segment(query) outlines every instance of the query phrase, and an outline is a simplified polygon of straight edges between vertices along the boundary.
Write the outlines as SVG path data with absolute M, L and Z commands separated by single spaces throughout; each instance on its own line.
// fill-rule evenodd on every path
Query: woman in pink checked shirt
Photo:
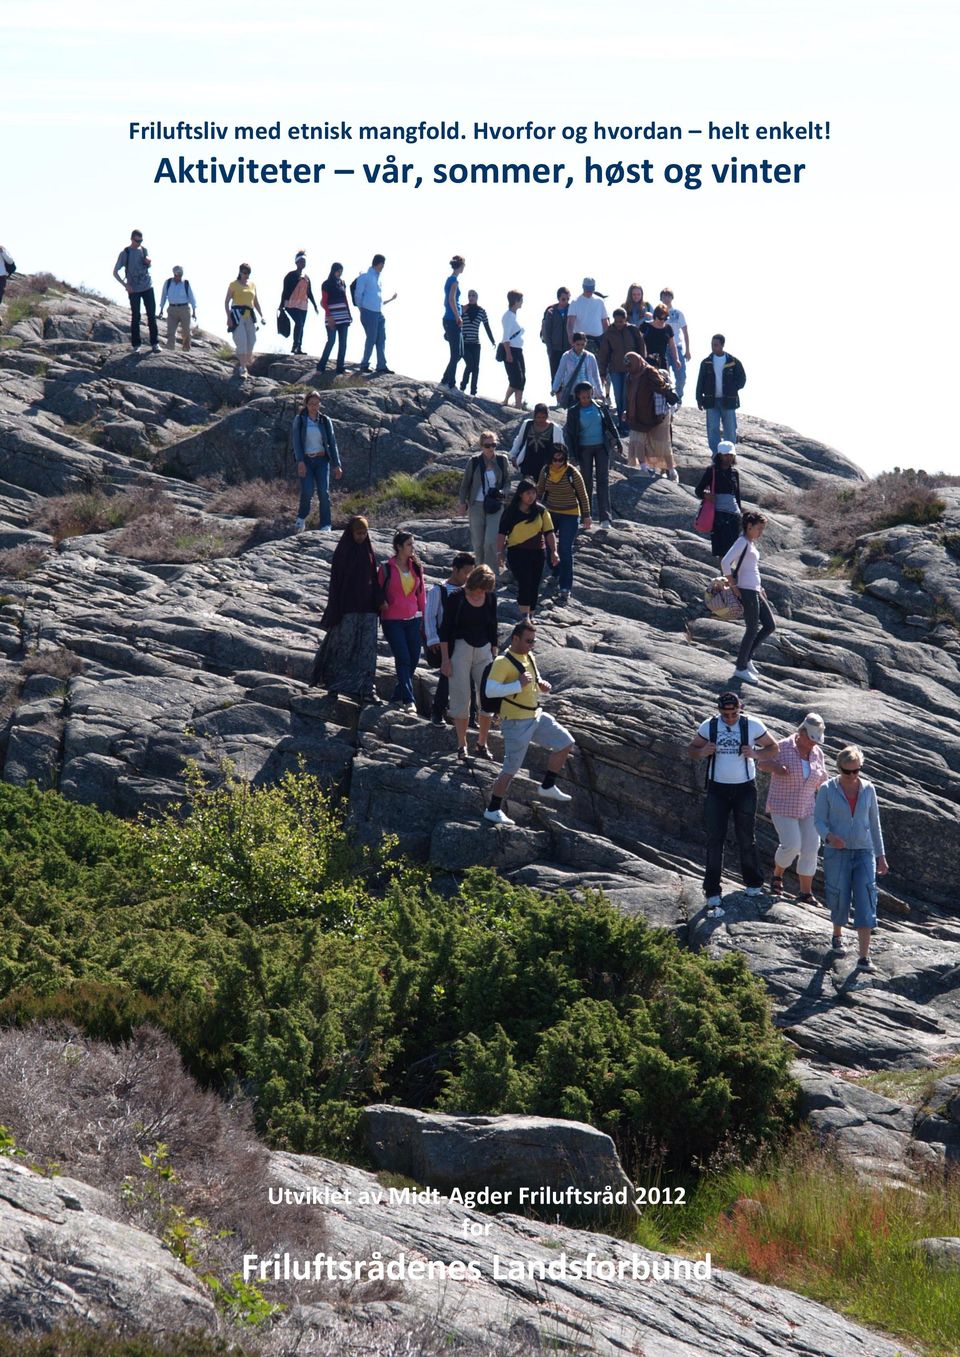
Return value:
M 771 888 L 775 895 L 783 895 L 785 870 L 796 860 L 800 889 L 799 902 L 806 904 L 817 904 L 812 892 L 813 877 L 816 871 L 820 840 L 814 824 L 814 805 L 818 788 L 828 780 L 822 747 L 825 730 L 823 719 L 815 713 L 808 713 L 794 734 L 780 742 L 769 760 L 758 765 L 771 774 L 766 810 L 771 817 L 778 832 L 780 841 L 775 856 L 774 875 Z

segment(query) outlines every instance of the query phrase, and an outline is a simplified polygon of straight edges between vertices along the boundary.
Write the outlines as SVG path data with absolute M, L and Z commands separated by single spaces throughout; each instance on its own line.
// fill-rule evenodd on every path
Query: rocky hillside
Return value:
M 243 386 L 209 336 L 188 354 L 129 352 L 124 311 L 99 299 L 55 288 L 20 302 L 18 319 L 5 321 L 0 368 L 0 763 L 6 780 L 58 788 L 64 795 L 129 815 L 179 800 L 186 758 L 217 776 L 225 757 L 250 781 L 269 781 L 298 761 L 349 795 L 350 819 L 363 834 L 396 833 L 405 851 L 449 874 L 479 862 L 540 888 L 601 886 L 624 911 L 641 913 L 699 948 L 740 948 L 768 985 L 781 1026 L 796 1048 L 808 1114 L 866 1169 L 910 1178 L 926 1161 L 960 1156 L 957 1118 L 883 1099 L 843 1076 L 868 1070 L 931 1064 L 960 1050 L 960 919 L 958 915 L 960 765 L 959 490 L 947 488 L 945 523 L 895 529 L 863 542 L 859 586 L 832 574 L 800 518 L 775 512 L 764 539 L 764 579 L 780 628 L 762 656 L 765 684 L 748 695 L 750 708 L 781 736 L 810 708 L 824 714 L 830 752 L 853 740 L 863 747 L 880 796 L 892 873 L 883 882 L 875 975 L 853 977 L 850 957 L 830 957 L 824 910 L 747 899 L 729 882 L 725 920 L 706 920 L 699 885 L 703 848 L 697 776 L 682 751 L 730 678 L 739 629 L 705 617 L 700 597 L 711 572 L 708 542 L 692 532 L 693 486 L 708 459 L 700 415 L 682 409 L 675 424 L 679 485 L 624 470 L 613 478 L 614 528 L 580 536 L 574 596 L 564 608 L 548 593 L 539 612 L 538 663 L 555 687 L 551 709 L 578 738 L 563 784 L 575 799 L 558 813 L 534 799 L 531 779 L 517 778 L 509 805 L 518 827 L 498 830 L 479 819 L 494 767 L 456 762 L 453 735 L 424 720 L 436 676 L 421 668 L 416 679 L 419 715 L 334 701 L 309 685 L 335 534 L 292 533 L 296 493 L 287 436 L 306 384 L 321 383 L 345 461 L 344 494 L 364 489 L 401 470 L 415 476 L 461 469 L 483 426 L 508 439 L 517 421 L 501 407 L 406 377 L 318 379 L 311 359 L 263 355 Z M 838 452 L 749 414 L 741 419 L 740 468 L 745 502 L 762 503 L 828 484 L 840 494 L 864 479 Z M 453 552 L 470 544 L 463 519 L 410 520 L 431 580 L 441 578 Z M 64 536 L 65 495 L 99 505 L 97 530 Z M 289 495 L 274 485 L 246 503 L 222 488 L 289 476 Z M 782 1351 L 880 1351 L 812 1337 Z M 381 642 L 378 685 L 385 698 L 393 689 L 392 660 Z M 701 1352 L 681 1337 L 643 1351 Z M 764 820 L 759 835 L 765 860 L 772 863 L 773 828 Z M 393 521 L 373 532 L 379 553 L 387 556 Z M 137 498 L 137 518 L 102 511 Z M 508 589 L 501 597 L 501 622 L 517 617 Z M 758 1351 L 732 1342 L 715 1352 Z

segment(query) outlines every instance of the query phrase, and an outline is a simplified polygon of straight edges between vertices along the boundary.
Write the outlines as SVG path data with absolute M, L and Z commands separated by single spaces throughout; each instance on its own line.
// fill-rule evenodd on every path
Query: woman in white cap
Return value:
M 759 766 L 771 774 L 766 807 L 779 835 L 771 890 L 776 895 L 783 895 L 785 870 L 795 862 L 800 888 L 799 902 L 806 904 L 816 904 L 812 888 L 819 853 L 820 839 L 814 823 L 814 809 L 817 792 L 827 778 L 822 746 L 825 730 L 824 720 L 816 713 L 808 713 L 792 735 L 779 742 L 769 761 L 765 761 Z
M 824 843 L 824 866 L 825 898 L 833 923 L 832 951 L 843 952 L 842 928 L 849 925 L 851 903 L 853 907 L 853 925 L 857 932 L 859 946 L 858 971 L 874 971 L 874 966 L 868 955 L 872 932 L 877 926 L 877 876 L 886 874 L 888 869 L 880 823 L 878 803 L 874 785 L 861 776 L 864 757 L 858 746 L 850 745 L 841 750 L 836 759 L 839 776 L 824 783 L 817 794 L 814 817 L 817 831 Z
M 714 519 L 711 531 L 711 554 L 721 560 L 736 540 L 740 532 L 742 511 L 739 474 L 736 468 L 736 445 L 728 440 L 721 440 L 709 466 L 704 472 L 693 493 L 701 500 L 714 503 Z

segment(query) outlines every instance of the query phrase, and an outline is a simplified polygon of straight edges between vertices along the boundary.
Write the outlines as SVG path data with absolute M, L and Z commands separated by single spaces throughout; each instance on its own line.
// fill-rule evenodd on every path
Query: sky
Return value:
M 349 279 L 385 253 L 387 358 L 392 369 L 438 381 L 447 359 L 440 318 L 449 257 L 466 256 L 462 289 L 477 288 L 497 337 L 509 287 L 523 292 L 529 400 L 546 396 L 549 369 L 538 336 L 540 317 L 561 284 L 576 292 L 590 274 L 612 310 L 635 281 L 654 299 L 669 285 L 687 318 L 694 368 L 719 330 L 748 373 L 742 409 L 822 439 L 874 474 L 895 465 L 959 471 L 960 458 L 941 418 L 960 303 L 955 263 L 957 6 L 936 0 L 891 4 L 883 0 L 809 0 L 803 7 L 746 1 L 677 0 L 657 7 L 616 0 L 592 10 L 579 3 L 487 3 L 458 11 L 432 0 L 336 8 L 290 0 L 274 12 L 260 0 L 184 2 L 138 9 L 50 0 L 6 0 L 0 118 L 6 130 L 0 196 L 0 238 L 23 272 L 46 271 L 123 301 L 111 269 L 133 226 L 143 230 L 157 288 L 179 262 L 198 296 L 200 325 L 224 334 L 223 295 L 241 260 L 250 261 L 268 325 L 257 348 L 285 348 L 272 323 L 284 274 L 303 247 L 316 292 L 334 259 Z M 323 163 L 317 184 L 155 183 L 162 158 Z M 435 184 L 434 165 L 563 164 L 559 184 Z M 805 165 L 796 183 L 717 183 L 712 169 L 736 162 Z M 360 142 L 359 125 L 409 126 L 458 122 L 461 140 Z M 131 122 L 227 126 L 224 141 L 130 139 Z M 586 158 L 605 167 L 650 162 L 652 183 L 584 183 Z M 474 123 L 516 127 L 528 122 L 556 130 L 545 140 L 474 139 Z M 593 135 L 601 127 L 679 126 L 679 140 L 610 140 Z M 829 124 L 829 138 L 759 141 L 757 128 Z M 385 165 L 390 154 L 423 184 L 368 183 L 362 166 Z M 352 141 L 289 139 L 290 126 L 349 125 Z M 479 394 L 500 399 L 507 383 L 485 345 Z M 697 190 L 664 181 L 670 166 L 701 165 Z M 237 142 L 232 129 L 280 123 L 281 138 Z M 746 126 L 747 137 L 709 139 L 710 126 Z M 317 354 L 323 330 L 311 313 L 304 344 Z M 360 323 L 352 329 L 347 360 L 360 359 Z

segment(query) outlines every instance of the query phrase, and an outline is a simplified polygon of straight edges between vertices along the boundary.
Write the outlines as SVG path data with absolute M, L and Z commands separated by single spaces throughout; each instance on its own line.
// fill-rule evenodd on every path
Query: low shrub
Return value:
M 112 550 L 121 555 L 148 562 L 181 563 L 197 562 L 239 554 L 248 543 L 249 535 L 244 528 L 217 524 L 198 515 L 175 510 L 169 513 L 148 512 L 127 524 L 113 542 Z
M 45 675 L 60 679 L 67 680 L 82 672 L 83 662 L 79 656 L 63 647 L 36 652 L 27 657 L 21 667 L 22 676 Z
M 0 550 L 0 578 L 19 580 L 25 580 L 35 573 L 45 561 L 48 553 L 40 546 L 22 545 L 21 546 Z
M 833 481 L 809 487 L 781 499 L 782 508 L 803 518 L 812 525 L 817 546 L 827 553 L 848 556 L 853 552 L 857 538 L 865 534 L 893 527 L 912 524 L 924 526 L 941 521 L 946 509 L 945 501 L 935 492 L 941 485 L 960 484 L 960 477 L 895 468 L 865 483 L 854 483 L 839 489 Z
M 445 517 L 456 514 L 461 473 L 454 468 L 443 468 L 430 471 L 419 477 L 400 472 L 368 489 L 333 497 L 338 516 L 343 520 L 355 514 L 363 514 L 373 525 L 394 524 L 400 519 L 416 516 L 431 515 Z
M 58 542 L 68 537 L 107 531 L 121 527 L 145 515 L 160 516 L 174 512 L 174 504 L 163 491 L 151 486 L 136 486 L 129 489 L 110 493 L 100 490 L 54 497 L 44 501 L 32 517 L 34 524 L 50 534 Z
M 229 516 L 233 515 L 274 521 L 284 516 L 292 516 L 296 507 L 298 490 L 292 480 L 281 478 L 269 479 L 257 478 L 240 484 L 217 488 L 207 506 L 209 513 Z

